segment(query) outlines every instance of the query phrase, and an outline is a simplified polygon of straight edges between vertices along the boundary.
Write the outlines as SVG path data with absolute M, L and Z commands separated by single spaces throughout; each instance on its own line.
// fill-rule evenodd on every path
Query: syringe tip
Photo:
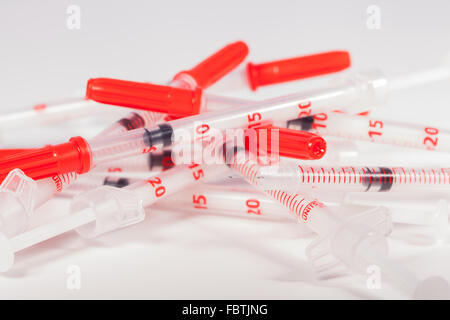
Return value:
M 260 136 L 258 143 L 263 146 L 262 149 L 266 148 L 268 153 L 272 154 L 276 152 L 273 143 L 278 142 L 278 152 L 280 156 L 298 159 L 311 160 L 320 159 L 325 155 L 326 149 L 326 143 L 323 138 L 313 133 L 304 131 L 269 126 L 263 125 L 259 127 L 255 127 L 256 130 L 267 130 L 267 140 L 265 145 L 261 140 Z M 273 141 L 275 139 L 275 134 L 278 134 L 278 141 Z
M 309 145 L 309 155 L 311 159 L 318 159 L 322 158 L 326 151 L 326 143 L 324 139 L 320 137 L 314 137 L 314 138 L 310 140 Z

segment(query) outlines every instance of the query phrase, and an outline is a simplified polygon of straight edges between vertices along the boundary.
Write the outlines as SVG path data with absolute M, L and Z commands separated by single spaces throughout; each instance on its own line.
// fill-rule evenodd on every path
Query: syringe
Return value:
M 191 190 L 185 190 L 159 202 L 151 207 L 153 209 L 163 209 L 169 211 L 179 211 L 181 207 L 182 210 L 191 213 L 230 215 L 241 217 L 255 217 L 273 220 L 291 220 L 289 210 L 278 202 L 263 193 L 253 189 L 249 186 L 230 187 L 226 184 L 222 185 L 212 185 L 208 183 L 204 183 Z M 344 208 L 349 211 L 340 213 L 346 219 L 360 210 L 361 205 L 348 205 Z M 372 206 L 374 216 L 378 212 L 382 213 L 380 219 L 385 216 L 384 210 L 376 209 Z M 390 228 L 385 229 L 380 229 L 380 232 L 390 233 Z M 304 231 L 309 230 L 305 225 L 299 224 L 300 228 L 305 227 Z M 373 223 L 375 219 L 369 219 L 369 223 Z M 364 208 L 371 210 L 369 205 Z M 354 212 L 349 212 L 351 207 Z
M 14 253 L 35 244 L 71 230 L 75 229 L 84 236 L 91 237 L 144 220 L 144 212 L 143 208 L 179 191 L 191 184 L 202 181 L 207 178 L 223 175 L 228 169 L 221 165 L 211 166 L 192 164 L 179 166 L 146 180 L 135 183 L 120 189 L 106 186 L 89 191 L 76 197 L 73 202 L 71 215 L 48 225 L 44 225 L 17 235 L 8 240 L 4 235 L 0 235 L 0 270 L 5 271 L 12 266 L 14 259 Z M 280 151 L 281 155 L 292 155 L 298 150 L 298 156 L 303 157 L 308 148 L 315 148 L 315 146 L 302 146 L 312 141 L 304 132 L 298 131 L 299 138 L 304 138 L 304 142 L 297 138 L 297 144 L 283 145 Z M 287 138 L 291 137 L 292 133 L 288 129 Z M 323 141 L 318 142 L 323 145 Z M 281 138 L 285 137 L 281 134 Z
M 319 238 L 310 245 L 307 250 L 307 255 L 317 272 L 321 274 L 328 273 L 343 265 L 355 271 L 365 274 L 370 266 L 374 265 L 378 266 L 382 273 L 386 275 L 393 281 L 409 296 L 418 294 L 417 290 L 426 290 L 425 286 L 426 282 L 422 282 L 407 270 L 387 258 L 387 242 L 383 235 L 387 234 L 386 230 L 391 228 L 391 223 L 386 215 L 383 219 L 383 211 L 371 212 L 345 220 L 317 199 L 309 199 L 299 194 L 287 192 L 278 188 L 265 189 L 260 186 L 257 177 L 261 167 L 255 162 L 250 160 L 244 148 L 233 148 L 233 156 L 230 167 L 243 176 L 249 182 L 269 195 L 290 210 L 292 214 L 319 235 Z
M 274 185 L 287 190 L 307 190 L 311 188 L 316 189 L 332 190 L 346 192 L 387 192 L 408 191 L 428 189 L 438 190 L 440 189 L 447 190 L 450 186 L 450 168 L 416 168 L 394 167 L 337 167 L 305 166 L 289 160 L 285 162 L 277 168 L 266 167 L 261 169 L 260 176 L 256 177 L 260 184 L 268 187 Z
M 151 208 L 163 209 L 167 211 L 178 211 L 182 209 L 190 213 L 207 214 L 214 214 L 229 215 L 243 217 L 251 217 L 255 216 L 267 219 L 282 220 L 288 220 L 287 210 L 279 204 L 263 194 L 250 188 L 221 186 L 202 183 L 197 187 L 184 190 L 158 202 L 151 206 Z M 64 192 L 63 195 L 74 195 L 105 185 L 117 188 L 122 188 L 140 181 L 137 179 L 131 179 L 124 177 L 97 177 L 85 181 L 81 178 L 81 183 L 78 187 L 78 182 Z
M 445 130 L 439 129 L 434 126 L 418 125 L 385 120 L 368 117 L 361 117 L 340 113 L 323 113 L 312 116 L 288 121 L 287 127 L 300 130 L 310 131 L 324 135 L 335 136 L 355 140 L 369 141 L 379 143 L 397 145 L 401 146 L 446 152 L 450 152 L 450 132 Z

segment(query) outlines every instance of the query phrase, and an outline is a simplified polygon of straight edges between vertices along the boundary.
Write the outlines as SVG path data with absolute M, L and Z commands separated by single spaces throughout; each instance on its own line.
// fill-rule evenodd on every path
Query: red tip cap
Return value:
M 48 146 L 37 149 L 31 149 L 10 155 L 0 160 L 0 180 L 2 181 L 11 170 L 18 168 L 22 170 L 25 174 L 34 179 L 41 179 L 58 174 L 71 172 L 84 173 L 89 171 L 91 166 L 91 155 L 89 147 L 86 141 L 81 137 L 73 137 L 66 143 L 53 146 Z
M 88 80 L 86 92 L 86 97 L 95 101 L 102 103 L 144 110 L 184 116 L 188 116 L 198 114 L 200 110 L 202 99 L 202 90 L 198 88 L 195 90 L 189 90 L 162 85 L 105 78 L 96 78 Z
M 322 158 L 326 151 L 326 143 L 323 138 L 315 134 L 309 132 L 269 126 L 260 126 L 260 127 L 253 128 L 259 132 L 261 130 L 266 130 L 267 134 L 266 144 L 261 141 L 261 135 L 258 134 L 258 150 L 260 146 L 270 155 L 272 152 L 272 142 L 274 130 L 278 130 L 278 136 L 279 142 L 278 151 L 280 156 L 306 160 L 314 160 Z
M 288 59 L 259 64 L 248 63 L 247 68 L 247 76 L 251 89 L 254 90 L 261 86 L 279 83 L 321 75 L 336 72 L 350 67 L 350 54 L 346 51 L 331 51 L 328 52 Z
M 175 76 L 174 80 L 184 75 L 187 75 L 191 77 L 195 80 L 198 87 L 205 88 L 209 87 L 240 64 L 248 54 L 249 50 L 247 45 L 241 41 L 237 41 L 226 46 L 190 70 L 182 71 Z

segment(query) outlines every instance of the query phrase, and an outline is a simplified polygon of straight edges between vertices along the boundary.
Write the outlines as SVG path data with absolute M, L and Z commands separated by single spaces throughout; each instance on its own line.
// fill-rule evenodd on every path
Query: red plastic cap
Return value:
M 253 128 L 259 132 L 261 130 L 266 130 L 266 137 L 265 141 L 261 141 L 261 134 L 258 134 L 258 150 L 263 148 L 268 154 L 272 154 L 276 150 L 272 150 L 272 139 L 276 138 L 276 131 L 278 131 L 278 151 L 280 156 L 285 157 L 307 160 L 314 160 L 322 158 L 326 152 L 326 143 L 324 139 L 316 134 L 304 131 L 268 126 L 260 126 L 260 127 Z
M 22 170 L 25 174 L 34 179 L 41 179 L 55 175 L 72 172 L 83 173 L 88 172 L 91 167 L 91 153 L 87 142 L 81 137 L 73 137 L 66 143 L 53 146 L 48 146 L 37 149 L 32 149 L 10 155 L 0 160 L 0 177 L 1 182 L 11 170 L 18 168 Z
M 321 75 L 340 71 L 349 67 L 351 63 L 348 51 L 331 51 L 328 52 L 294 58 L 259 64 L 248 63 L 247 68 L 247 76 L 251 89 L 254 90 L 261 86 L 279 83 Z
M 89 80 L 87 84 L 86 97 L 98 102 L 113 105 L 177 115 L 184 116 L 188 116 L 198 114 L 200 110 L 202 101 L 202 90 L 198 88 L 195 90 L 189 90 L 168 86 L 106 78 L 96 78 Z
M 237 41 L 226 46 L 190 70 L 182 71 L 175 76 L 174 80 L 184 75 L 187 75 L 194 79 L 198 87 L 207 88 L 216 82 L 240 64 L 248 54 L 249 50 L 247 45 L 241 41 Z
M 29 150 L 33 150 L 31 149 L 0 149 L 0 160 L 11 155 L 15 154 Z

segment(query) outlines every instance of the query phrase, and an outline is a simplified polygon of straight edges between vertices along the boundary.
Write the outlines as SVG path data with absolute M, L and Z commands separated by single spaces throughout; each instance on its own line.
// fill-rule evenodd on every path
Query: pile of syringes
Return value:
M 444 64 L 433 69 L 420 71 L 390 79 L 377 69 L 358 72 L 350 71 L 350 54 L 346 51 L 331 51 L 263 63 L 248 63 L 242 68 L 249 50 L 244 42 L 238 41 L 227 45 L 189 70 L 180 71 L 165 85 L 107 78 L 88 79 L 85 96 L 54 104 L 38 104 L 30 111 L 0 115 L 2 134 L 0 156 L 0 271 L 5 272 L 12 268 L 17 252 L 72 230 L 84 237 L 94 237 L 139 223 L 155 209 L 171 212 L 222 214 L 231 218 L 252 216 L 267 220 L 291 219 L 314 238 L 304 251 L 318 282 L 333 278 L 368 273 L 375 265 L 387 280 L 408 298 L 420 296 L 423 291 L 448 294 L 447 282 L 438 275 L 420 277 L 388 253 L 388 239 L 397 225 L 410 225 L 440 245 L 447 238 L 449 214 L 447 192 L 450 188 L 450 169 L 445 167 L 389 165 L 390 153 L 381 167 L 365 162 L 371 155 L 359 151 L 359 144 L 370 143 L 420 149 L 422 153 L 445 156 L 450 150 L 450 131 L 432 126 L 402 123 L 371 117 L 370 111 L 383 105 L 391 92 L 413 89 L 426 83 L 450 80 L 450 66 Z M 207 92 L 217 82 L 239 84 L 254 90 L 264 86 L 294 81 L 306 82 L 325 75 L 333 79 L 325 85 L 317 83 L 315 88 L 262 100 L 250 100 Z M 63 125 L 86 134 L 58 144 L 24 145 L 14 143 L 14 137 L 8 137 L 7 130 L 18 125 L 50 129 Z M 71 200 L 70 211 L 34 227 L 30 222 L 37 209 L 57 196 Z M 353 159 L 362 164 L 349 166 Z

